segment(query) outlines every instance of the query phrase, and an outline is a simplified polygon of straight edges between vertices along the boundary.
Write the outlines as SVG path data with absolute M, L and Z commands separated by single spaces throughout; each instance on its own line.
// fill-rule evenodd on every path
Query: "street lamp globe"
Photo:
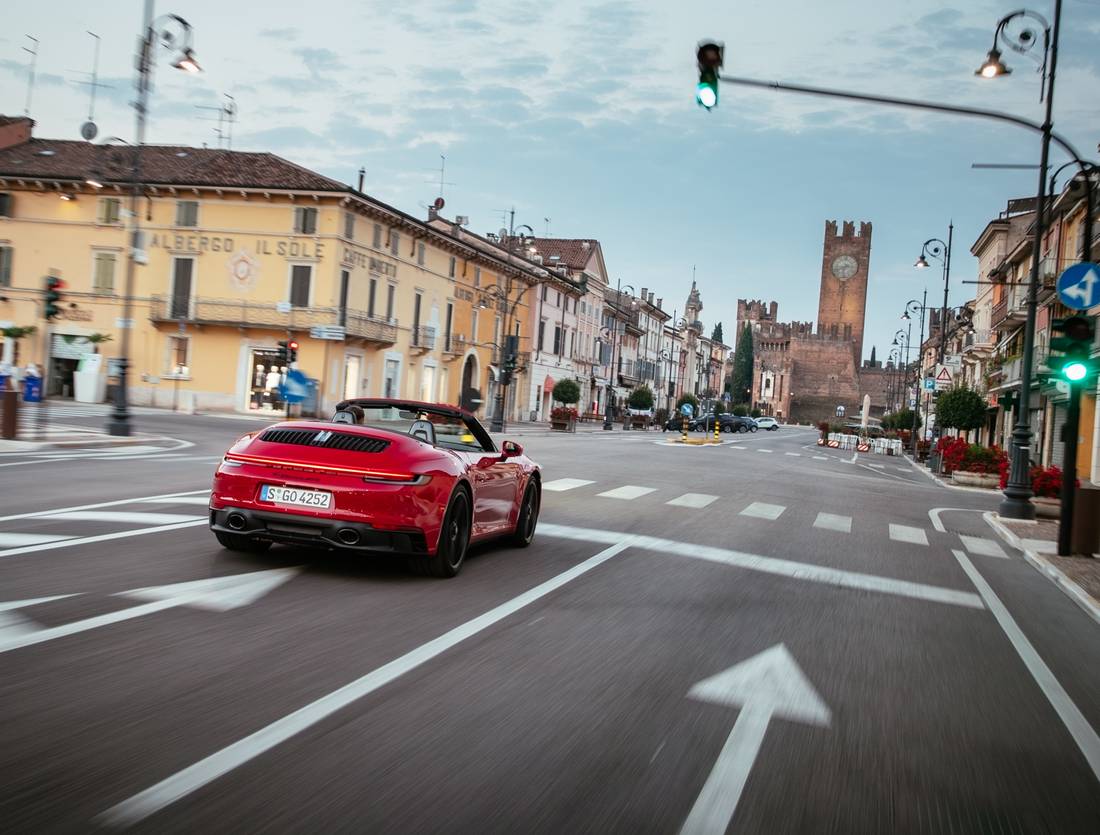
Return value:
M 993 47 L 988 53 L 986 59 L 979 68 L 975 71 L 975 75 L 989 79 L 1009 74 L 1013 71 L 1002 62 L 1000 51 Z
M 926 269 L 930 266 L 925 257 L 922 253 L 913 266 L 918 269 Z
M 198 63 L 191 48 L 189 47 L 183 49 L 178 59 L 172 63 L 171 67 L 191 73 L 197 73 L 201 72 L 201 67 Z

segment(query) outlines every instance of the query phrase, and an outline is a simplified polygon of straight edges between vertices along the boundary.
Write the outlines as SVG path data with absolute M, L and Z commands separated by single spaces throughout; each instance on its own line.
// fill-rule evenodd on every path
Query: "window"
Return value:
M 369 278 L 368 293 L 368 316 L 373 318 L 375 314 L 376 297 L 377 287 L 377 279 L 373 277 Z
M 292 307 L 307 308 L 310 304 L 310 290 L 312 271 L 312 266 L 297 264 L 291 266 L 291 274 L 289 300 Z
M 102 224 L 116 224 L 120 222 L 121 210 L 121 202 L 119 198 L 109 197 L 99 198 L 97 213 L 97 223 Z
M 376 249 L 381 249 L 382 245 L 382 228 L 381 224 L 375 223 L 373 226 L 373 233 L 372 246 Z
M 344 237 L 350 240 L 354 240 L 356 216 L 351 212 L 347 212 L 344 217 Z
M 386 317 L 387 321 L 393 322 L 394 318 L 395 285 L 389 284 L 387 288 Z
M 294 232 L 302 234 L 314 234 L 317 230 L 317 218 L 318 210 L 313 207 L 295 207 L 294 212 Z
M 453 304 L 448 302 L 446 307 L 445 330 L 444 350 L 450 352 L 452 348 L 452 333 L 453 311 Z
M 471 334 L 470 338 L 472 343 L 477 344 L 478 339 L 479 312 L 476 308 L 472 311 L 471 318 Z
M 575 342 L 575 331 L 569 331 L 569 355 L 570 357 L 574 356 Z
M 175 258 L 173 262 L 172 289 L 170 312 L 170 318 L 177 319 L 185 319 L 190 318 L 190 308 L 192 281 L 195 261 L 191 258 Z
M 93 258 L 93 293 L 109 294 L 114 292 L 116 261 L 116 254 L 112 252 L 95 252 Z
M 11 287 L 11 277 L 13 254 L 13 248 L 9 246 L 0 246 L 0 287 Z
M 386 398 L 392 398 L 398 395 L 398 388 L 400 368 L 400 361 L 397 359 L 387 358 L 385 362 L 385 367 L 383 387 L 383 396 Z
M 545 336 L 546 320 L 540 320 L 538 332 L 537 350 L 541 352 L 544 348 L 544 340 Z
M 542 291 L 542 301 L 545 302 L 548 297 L 548 286 L 543 284 Z
M 422 301 L 422 293 L 416 292 L 414 299 L 413 319 L 412 328 L 412 345 L 421 345 L 420 320 Z
M 346 325 L 348 297 L 350 280 L 350 272 L 342 269 L 341 274 L 339 304 L 339 323 L 342 327 Z
M 449 260 L 449 271 L 448 273 L 449 277 L 454 278 L 456 274 L 456 258 L 452 255 Z
M 397 231 L 392 231 L 390 239 L 390 253 L 396 256 L 399 255 L 400 235 Z
M 190 337 L 178 336 L 169 336 L 168 341 L 168 350 L 166 358 L 167 365 L 165 372 L 167 376 L 180 377 L 189 377 L 190 365 L 189 359 Z
M 425 254 L 426 248 L 424 243 L 420 242 L 417 245 L 416 256 L 417 254 L 417 264 L 420 266 L 424 266 L 425 262 Z
M 554 330 L 553 345 L 552 353 L 560 355 L 562 346 L 562 331 L 560 326 L 555 326 Z
M 480 287 L 481 283 L 481 267 L 475 267 L 474 274 L 474 287 Z
M 177 201 L 176 208 L 176 221 L 175 225 L 179 227 L 198 227 L 198 211 L 199 205 L 198 201 L 189 200 L 185 201 Z

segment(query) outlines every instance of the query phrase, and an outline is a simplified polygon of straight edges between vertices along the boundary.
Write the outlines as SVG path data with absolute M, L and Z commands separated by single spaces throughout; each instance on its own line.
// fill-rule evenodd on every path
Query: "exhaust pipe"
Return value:
M 336 535 L 337 540 L 342 544 L 349 546 L 353 546 L 359 543 L 360 539 L 360 535 L 356 530 L 348 528 L 343 528 L 338 531 Z
M 237 531 L 243 530 L 246 526 L 246 519 L 241 513 L 230 513 L 226 520 L 226 525 L 231 529 Z

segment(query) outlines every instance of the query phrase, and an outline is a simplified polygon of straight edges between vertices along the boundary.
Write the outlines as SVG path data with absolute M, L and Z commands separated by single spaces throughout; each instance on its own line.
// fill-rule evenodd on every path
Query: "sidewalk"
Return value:
M 103 428 L 65 425 L 48 419 L 44 425 L 38 426 L 38 415 L 33 412 L 24 412 L 19 415 L 16 439 L 0 439 L 0 453 L 30 453 L 43 450 L 72 449 L 90 449 L 119 447 L 174 448 L 190 444 L 181 440 L 153 434 L 136 432 L 129 436 L 111 436 Z

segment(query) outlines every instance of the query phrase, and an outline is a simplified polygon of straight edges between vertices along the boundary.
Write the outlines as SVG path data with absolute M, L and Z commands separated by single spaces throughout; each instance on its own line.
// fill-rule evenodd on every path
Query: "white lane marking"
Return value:
M 817 456 L 813 456 L 813 460 L 827 461 L 828 459 L 829 461 L 828 456 L 816 455 Z
M 687 493 L 665 503 L 668 505 L 697 509 L 704 508 L 720 498 L 714 495 L 694 493 Z
M 632 485 L 625 485 L 614 489 L 597 494 L 598 496 L 623 500 L 631 500 L 650 493 L 655 492 L 655 488 L 651 488 Z
M 1002 547 L 994 540 L 985 538 L 965 535 L 960 534 L 959 537 L 966 550 L 971 553 L 980 555 L 1003 558 L 1008 558 Z
M 1021 543 L 1024 548 L 1040 554 L 1048 554 L 1053 555 L 1057 553 L 1057 542 L 1052 540 L 1038 539 L 1021 539 Z
M 908 467 L 901 467 L 899 466 L 894 468 L 900 472 L 908 473 L 912 470 Z
M 950 507 L 937 507 L 929 510 L 928 513 L 933 525 L 934 529 L 941 533 L 947 531 L 941 519 L 942 512 L 964 512 L 987 513 L 987 511 L 977 509 Z
M 198 521 L 202 518 L 191 515 L 160 513 L 137 512 L 89 511 L 71 511 L 67 512 L 53 512 L 37 517 L 46 520 L 81 521 L 105 522 L 135 524 L 167 524 Z
M 925 531 L 920 528 L 890 523 L 889 528 L 889 538 L 895 541 L 921 545 L 926 546 L 929 544 Z
M 801 457 L 801 453 L 795 452 L 786 452 L 785 455 L 795 457 Z
M 0 548 L 16 547 L 37 544 L 71 538 L 71 536 L 61 535 L 51 535 L 20 533 L 6 533 L 0 532 Z
M 769 454 L 773 452 L 771 449 L 758 448 L 754 451 L 756 451 L 760 453 L 765 453 Z
M 148 501 L 153 499 L 168 498 L 180 496 L 192 496 L 198 494 L 209 495 L 210 489 L 205 489 L 125 499 L 67 507 L 46 511 L 38 511 L 16 514 L 0 517 L 0 522 L 18 519 L 35 518 L 53 513 L 88 510 L 92 509 L 124 505 Z
M 21 640 L 31 634 L 38 632 L 40 628 L 35 622 L 15 610 L 73 596 L 69 594 L 65 594 L 33 599 L 0 602 L 0 647 L 7 642 Z
M 733 441 L 735 442 L 729 442 L 731 446 L 732 449 L 739 450 L 746 450 L 749 448 L 741 446 L 736 446 L 737 442 Z
M 110 826 L 131 826 L 248 762 L 349 705 L 395 680 L 611 559 L 633 544 L 630 535 L 616 534 L 619 541 L 568 570 L 468 621 L 332 692 L 214 753 L 107 810 L 96 818 L 98 822 Z
M 186 496 L 182 497 L 154 498 L 142 500 L 141 503 L 154 504 L 181 504 L 203 506 L 205 507 L 209 505 L 209 498 L 206 496 Z
M 980 597 L 974 593 L 823 566 L 735 551 L 727 549 L 642 535 L 632 535 L 631 546 L 662 553 L 698 559 L 789 578 L 866 591 L 872 591 L 920 600 L 980 609 L 984 608 Z M 600 529 L 582 528 L 540 522 L 538 530 L 540 535 L 592 543 L 604 543 L 617 542 L 624 534 Z
M 785 510 L 786 506 L 757 502 L 753 502 L 741 511 L 739 515 L 759 518 L 773 520 L 777 519 Z
M 823 529 L 837 531 L 850 534 L 851 530 L 852 519 L 850 516 L 833 514 L 823 512 L 819 512 L 812 527 Z
M 194 521 L 121 531 L 106 534 L 72 538 L 58 541 L 8 549 L 0 550 L 0 558 L 67 547 L 83 545 L 143 535 L 176 530 L 191 527 L 208 524 L 208 520 L 203 518 Z
M 570 478 L 562 478 L 546 482 L 542 486 L 543 490 L 557 492 L 565 491 L 580 487 L 589 485 L 595 483 L 589 480 Z
M 856 452 L 850 460 L 847 460 L 847 463 L 856 463 L 858 459 L 858 452 Z
M 885 470 L 885 465 L 872 463 L 870 463 L 865 466 L 876 469 L 881 470 Z
M 960 565 L 971 580 L 988 609 L 992 613 L 1024 664 L 1064 724 L 1088 762 L 1096 778 L 1100 781 L 1100 738 L 1028 640 L 1007 609 L 962 550 L 953 549 L 953 553 Z

